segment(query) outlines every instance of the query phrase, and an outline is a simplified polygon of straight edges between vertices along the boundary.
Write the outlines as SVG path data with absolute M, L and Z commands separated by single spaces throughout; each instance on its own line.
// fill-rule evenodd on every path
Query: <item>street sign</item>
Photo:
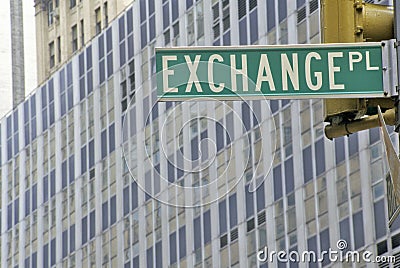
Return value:
M 316 98 L 380 97 L 384 96 L 385 75 L 387 68 L 382 65 L 386 62 L 383 54 L 384 46 L 379 42 L 369 43 L 303 45 L 269 46 L 217 47 L 188 47 L 156 48 L 157 91 L 159 100 L 163 101 L 192 99 L 199 98 L 214 98 L 226 100 L 235 99 L 251 99 L 268 98 L 283 99 Z

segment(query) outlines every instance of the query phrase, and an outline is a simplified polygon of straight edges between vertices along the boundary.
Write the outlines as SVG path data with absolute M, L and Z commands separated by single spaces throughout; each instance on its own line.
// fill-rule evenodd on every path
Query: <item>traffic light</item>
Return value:
M 388 40 L 394 38 L 394 29 L 393 25 L 394 15 L 393 7 L 365 3 L 358 0 L 321 0 L 321 9 L 322 39 L 323 43 L 349 43 Z M 384 117 L 387 124 L 391 125 L 395 125 L 395 99 L 389 98 L 349 99 L 330 99 L 324 100 L 325 122 L 331 123 L 325 127 L 325 135 L 330 139 L 350 134 L 362 130 L 378 126 L 377 106 L 379 105 L 384 113 Z

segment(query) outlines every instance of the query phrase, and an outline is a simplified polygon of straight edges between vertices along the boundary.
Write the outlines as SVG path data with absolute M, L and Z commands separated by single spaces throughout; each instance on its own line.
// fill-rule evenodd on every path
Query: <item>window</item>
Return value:
M 54 20 L 53 21 L 54 15 L 53 1 L 52 0 L 48 2 L 48 24 L 49 26 L 53 24 Z
M 95 18 L 96 22 L 95 27 L 96 35 L 100 33 L 101 31 L 101 17 L 100 8 L 97 8 L 95 11 Z
M 105 27 L 109 26 L 108 25 L 108 5 L 106 1 L 104 4 L 104 8 L 103 12 L 104 10 L 104 15 Z
M 61 37 L 59 37 L 61 36 L 57 37 L 57 51 L 58 55 L 57 56 L 59 64 L 61 61 Z
M 78 38 L 77 29 L 77 25 L 73 25 L 71 29 L 72 29 L 72 52 L 75 52 L 78 48 Z
M 81 46 L 84 46 L 84 22 L 83 18 L 80 22 L 80 32 Z
M 70 9 L 71 9 L 76 6 L 76 0 L 70 0 Z
M 49 45 L 49 58 L 50 68 L 53 68 L 55 65 L 55 55 L 54 42 L 51 42 Z

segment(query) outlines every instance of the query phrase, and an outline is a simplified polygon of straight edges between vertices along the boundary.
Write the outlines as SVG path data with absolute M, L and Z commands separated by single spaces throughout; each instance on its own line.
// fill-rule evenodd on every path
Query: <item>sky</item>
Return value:
M 0 119 L 12 109 L 12 82 L 11 63 L 12 59 L 11 50 L 11 36 L 10 13 L 10 9 L 9 0 L 5 0 L 6 4 L 0 10 L 0 91 Z M 36 61 L 36 45 L 35 20 L 34 16 L 35 12 L 33 0 L 23 0 L 24 17 L 23 15 L 24 29 L 24 45 L 25 67 L 25 94 L 27 95 L 34 90 L 37 86 Z

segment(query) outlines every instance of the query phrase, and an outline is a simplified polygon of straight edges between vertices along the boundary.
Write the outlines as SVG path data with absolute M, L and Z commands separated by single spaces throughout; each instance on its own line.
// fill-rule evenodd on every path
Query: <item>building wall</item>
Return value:
M 108 265 L 121 267 L 267 267 L 256 259 L 257 252 L 266 246 L 271 250 L 311 250 L 321 252 L 329 247 L 335 250 L 338 239 L 345 239 L 350 250 L 371 250 L 376 255 L 398 253 L 400 221 L 389 230 L 387 220 L 384 177 L 387 170 L 377 128 L 329 142 L 323 135 L 322 100 L 288 100 L 237 102 L 182 102 L 156 103 L 154 47 L 178 45 L 225 45 L 315 43 L 319 41 L 319 14 L 318 1 L 186 1 L 167 0 L 162 2 L 136 1 L 103 31 L 62 65 L 16 111 L 1 120 L 1 266 L 75 266 L 80 267 Z M 253 193 L 247 191 L 253 175 L 260 180 L 266 173 L 266 181 Z M 376 267 L 375 264 L 348 264 L 343 267 Z M 302 263 L 298 267 L 320 267 Z M 397 144 L 396 136 L 391 129 L 392 140 Z M 188 187 L 184 191 L 176 185 Z M 206 185 L 200 192 L 199 185 Z
M 97 0 L 86 1 L 76 0 L 65 1 L 53 0 L 35 0 L 36 18 L 36 29 L 38 64 L 38 80 L 40 84 L 47 80 L 51 74 L 61 66 L 103 29 L 107 28 L 109 23 L 117 17 L 128 5 L 132 3 L 132 0 L 111 1 Z M 76 34 L 74 34 L 73 27 L 76 26 Z M 51 59 L 53 55 L 55 59 Z M 51 50 L 55 51 L 52 54 Z

